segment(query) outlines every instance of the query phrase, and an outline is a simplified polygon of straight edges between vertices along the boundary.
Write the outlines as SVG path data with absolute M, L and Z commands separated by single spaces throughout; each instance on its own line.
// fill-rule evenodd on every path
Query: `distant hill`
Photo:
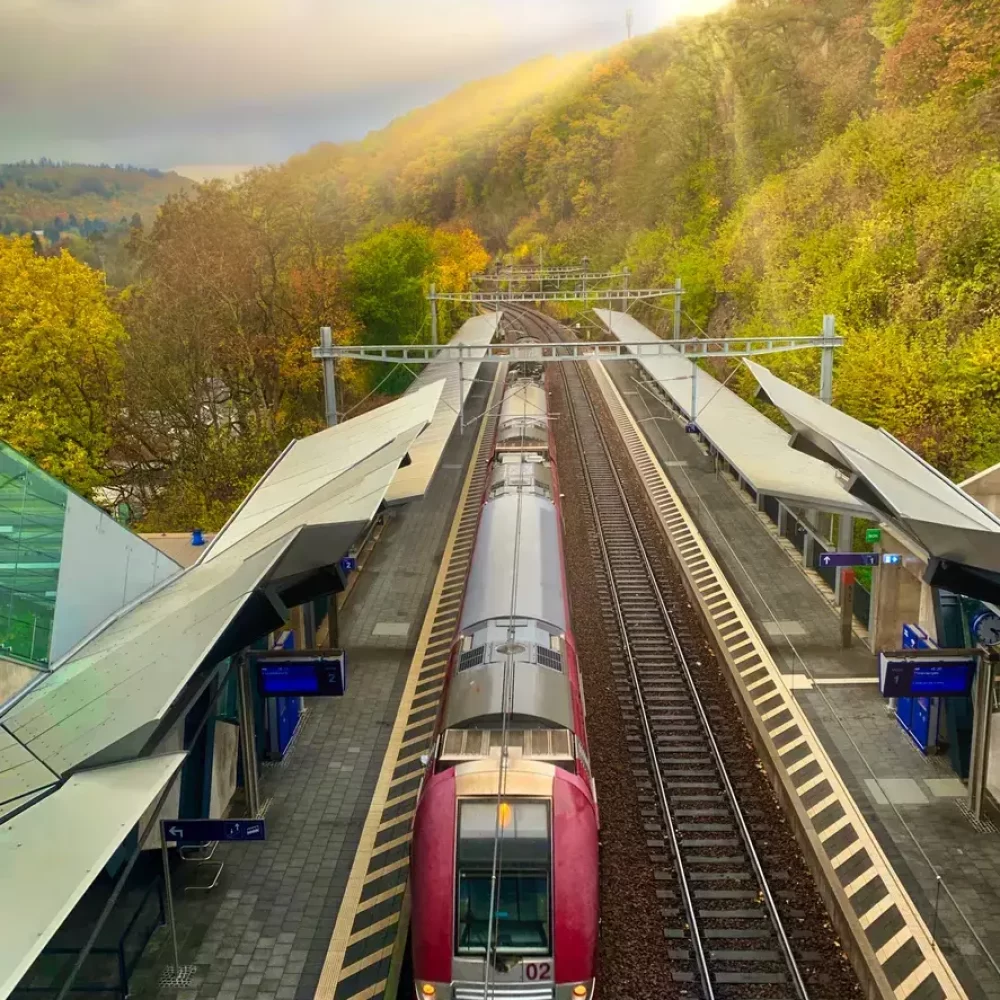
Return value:
M 102 231 L 138 213 L 146 224 L 151 222 L 159 205 L 170 195 L 182 192 L 193 185 L 192 181 L 176 173 L 125 166 L 60 164 L 44 160 L 0 165 L 0 234 L 25 233 L 42 229 L 49 240 L 57 240 L 66 231 L 77 231 L 83 236 Z

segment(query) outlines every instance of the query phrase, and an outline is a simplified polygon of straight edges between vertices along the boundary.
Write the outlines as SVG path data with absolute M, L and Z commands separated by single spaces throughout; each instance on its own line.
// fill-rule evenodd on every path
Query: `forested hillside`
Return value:
M 91 417 L 79 440 L 0 429 L 47 467 L 72 470 L 75 483 L 119 487 L 149 528 L 216 527 L 289 438 L 322 426 L 319 369 L 309 354 L 320 325 L 330 325 L 341 343 L 428 340 L 427 286 L 458 290 L 497 253 L 519 262 L 545 248 L 546 262 L 570 262 L 587 253 L 595 268 L 629 267 L 644 285 L 684 280 L 686 324 L 718 335 L 818 332 L 823 313 L 833 313 L 848 345 L 838 353 L 835 402 L 864 420 L 884 426 L 956 479 L 1000 460 L 1000 5 L 979 0 L 740 0 L 724 11 L 643 37 L 600 55 L 534 61 L 505 76 L 475 84 L 354 144 L 318 146 L 280 168 L 252 172 L 233 187 L 215 182 L 169 198 L 154 221 L 128 227 L 128 265 L 109 277 L 121 329 L 95 311 L 102 346 L 87 367 Z M 352 413 L 405 386 L 406 371 L 341 364 L 341 413 Z M 819 359 L 806 352 L 776 356 L 768 364 L 814 392 Z M 44 418 L 48 403 L 11 370 L 9 389 Z M 456 330 L 465 313 L 445 310 L 441 335 Z M 68 310 L 66 352 L 72 357 L 73 319 Z M 15 329 L 0 308 L 0 334 Z M 24 285 L 25 309 L 39 305 Z
M 38 230 L 55 242 L 64 231 L 75 229 L 84 237 L 137 214 L 150 223 L 161 205 L 169 196 L 191 188 L 191 182 L 174 173 L 123 166 L 59 164 L 43 159 L 37 162 L 0 164 L 0 234 L 23 234 Z
M 645 37 L 600 56 L 530 107 L 449 125 L 443 114 L 423 156 L 406 155 L 392 128 L 355 148 L 319 149 L 287 166 L 294 185 L 318 192 L 317 214 L 356 226 L 405 216 L 432 224 L 458 221 L 481 234 L 489 247 L 525 259 L 545 244 L 548 260 L 571 260 L 586 252 L 598 267 L 628 264 L 643 282 L 670 282 L 679 274 L 688 290 L 684 308 L 694 322 L 714 333 L 817 332 L 824 312 L 833 312 L 849 342 L 838 362 L 836 402 L 862 418 L 885 426 L 955 477 L 1000 460 L 1000 333 L 995 314 L 1000 281 L 1000 6 L 987 0 L 784 0 L 741 0 L 719 14 Z M 773 359 L 774 368 L 814 388 L 819 360 L 804 353 Z M 359 184 L 356 177 L 376 176 L 377 183 Z

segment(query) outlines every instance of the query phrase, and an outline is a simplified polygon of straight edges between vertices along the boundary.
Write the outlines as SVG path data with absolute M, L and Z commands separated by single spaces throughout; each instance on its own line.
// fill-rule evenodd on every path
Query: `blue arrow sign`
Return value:
M 174 819 L 161 821 L 164 841 L 182 843 L 204 843 L 214 841 L 262 841 L 266 839 L 266 829 L 264 820 L 238 819 Z
M 880 563 L 880 553 L 831 552 L 822 554 L 819 560 L 820 566 L 824 568 L 829 567 L 876 566 Z

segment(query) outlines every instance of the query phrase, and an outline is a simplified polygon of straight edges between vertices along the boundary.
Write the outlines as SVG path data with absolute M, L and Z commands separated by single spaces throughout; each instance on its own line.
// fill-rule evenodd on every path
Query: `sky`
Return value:
M 717 9 L 724 0 L 0 0 L 0 162 L 42 158 L 152 166 L 258 164 L 279 162 L 317 142 L 356 139 L 406 111 L 435 100 L 465 82 L 501 72 L 536 56 L 597 49 L 625 40 L 625 8 L 633 8 L 635 34 L 647 32 L 678 18 Z

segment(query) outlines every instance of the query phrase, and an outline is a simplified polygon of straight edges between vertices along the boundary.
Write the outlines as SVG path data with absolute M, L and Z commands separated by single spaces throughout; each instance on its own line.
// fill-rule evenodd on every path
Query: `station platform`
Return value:
M 208 892 L 183 888 L 197 877 L 194 863 L 174 865 L 174 895 L 181 967 L 190 966 L 190 982 L 165 984 L 164 971 L 174 964 L 168 928 L 156 931 L 131 979 L 131 997 L 145 1000 L 157 997 L 186 1000 L 313 1000 L 328 962 L 332 938 L 352 876 L 377 787 L 388 782 L 383 771 L 417 645 L 476 440 L 479 422 L 451 435 L 430 488 L 423 498 L 395 509 L 339 617 L 341 645 L 348 651 L 348 688 L 344 698 L 309 698 L 300 728 L 283 761 L 264 765 L 260 798 L 266 802 L 267 842 L 219 844 L 211 861 L 225 864 L 217 886 Z M 492 371 L 485 367 L 466 401 L 467 421 L 475 420 L 486 408 Z
M 875 658 L 858 633 L 850 650 L 841 650 L 839 613 L 819 576 L 803 569 L 800 555 L 703 450 L 667 407 L 642 386 L 636 366 L 610 363 L 605 368 L 762 639 L 787 688 L 805 715 L 906 893 L 933 936 L 934 944 L 969 997 L 1000 997 L 1000 836 L 989 823 L 975 823 L 965 810 L 967 791 L 944 757 L 924 756 L 901 728 L 877 689 Z M 877 952 L 892 955 L 906 931 L 884 918 L 894 893 L 890 892 L 866 911 L 855 905 L 863 927 L 886 923 L 885 935 L 872 943 Z M 858 886 L 874 876 L 853 863 L 869 856 L 863 851 L 844 867 Z M 897 996 L 922 996 L 919 973 Z M 817 776 L 799 789 L 823 781 Z

